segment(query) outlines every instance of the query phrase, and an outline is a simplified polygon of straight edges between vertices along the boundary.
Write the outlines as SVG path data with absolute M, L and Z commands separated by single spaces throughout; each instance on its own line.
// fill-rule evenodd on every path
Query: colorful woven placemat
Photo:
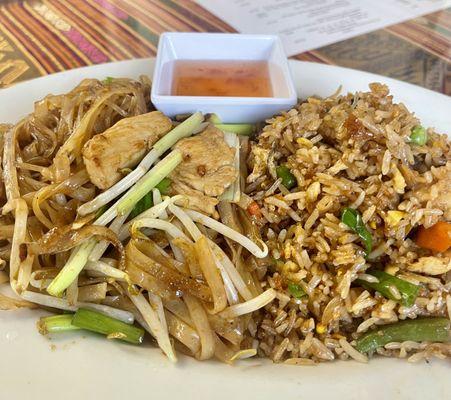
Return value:
M 5 87 L 20 81 L 56 72 L 93 64 L 126 59 L 155 56 L 159 34 L 165 31 L 233 32 L 232 28 L 191 0 L 28 0 L 24 1 L 6 0 L 0 1 L 0 87 Z M 373 72 L 399 79 L 451 95 L 451 8 L 396 25 L 298 55 L 292 58 L 338 65 Z

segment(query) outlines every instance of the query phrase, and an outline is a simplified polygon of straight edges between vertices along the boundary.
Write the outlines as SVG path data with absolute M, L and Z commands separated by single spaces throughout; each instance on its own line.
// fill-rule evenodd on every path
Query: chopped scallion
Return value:
M 430 318 L 420 318 L 412 320 L 406 320 L 391 324 L 382 326 L 366 333 L 357 340 L 356 344 L 356 348 L 359 352 L 366 353 L 372 353 L 378 348 L 383 346 L 391 342 L 400 342 L 409 341 L 420 342 L 424 341 L 435 342 L 446 342 L 450 340 L 450 322 L 448 318 L 435 317 Z
M 149 191 L 143 198 L 141 198 L 130 213 L 128 219 L 130 220 L 134 218 L 153 206 L 153 202 L 152 195 Z
M 168 178 L 164 178 L 163 180 L 158 183 L 155 187 L 156 188 L 160 191 L 161 195 L 168 195 L 170 186 L 171 186 L 171 180 Z
M 307 295 L 306 294 L 306 293 L 300 285 L 291 282 L 289 283 L 288 284 L 288 290 L 292 296 L 296 299 L 299 299 Z
M 107 209 L 107 205 L 103 205 L 102 207 L 97 210 L 96 215 L 96 219 L 100 217 Z
M 238 135 L 248 136 L 252 134 L 254 130 L 254 125 L 250 124 L 224 124 L 218 123 L 220 124 L 215 124 L 215 127 L 223 131 L 228 132 L 234 133 Z
M 63 314 L 61 315 L 56 315 L 45 317 L 40 318 L 37 324 L 38 329 L 41 334 L 45 335 L 49 333 L 62 332 L 68 331 L 79 330 L 80 328 L 72 324 L 73 314 Z
M 135 344 L 139 344 L 143 343 L 144 329 L 133 326 L 90 309 L 81 308 L 73 315 L 72 324 L 80 328 L 106 335 L 110 338 L 115 338 Z
M 367 256 L 371 252 L 372 248 L 372 238 L 371 234 L 365 226 L 365 225 L 360 214 L 357 210 L 350 208 L 345 208 L 342 213 L 341 220 L 344 224 L 348 226 L 353 232 L 357 233 L 360 238 L 364 244 Z
M 368 273 L 374 276 L 378 279 L 378 282 L 370 282 L 362 280 L 356 280 L 357 283 L 368 290 L 375 290 L 385 297 L 398 302 L 407 307 L 411 307 L 414 304 L 419 291 L 420 287 L 383 271 L 374 270 Z M 396 297 L 391 289 L 392 286 L 396 288 L 400 296 Z
M 217 114 L 213 113 L 208 115 L 207 121 L 214 124 L 221 124 L 222 122 L 221 118 L 220 118 Z
M 117 213 L 120 215 L 133 209 L 134 205 L 162 180 L 164 178 L 172 172 L 182 160 L 182 154 L 180 150 L 176 149 L 170 153 L 157 164 L 138 181 L 116 204 Z

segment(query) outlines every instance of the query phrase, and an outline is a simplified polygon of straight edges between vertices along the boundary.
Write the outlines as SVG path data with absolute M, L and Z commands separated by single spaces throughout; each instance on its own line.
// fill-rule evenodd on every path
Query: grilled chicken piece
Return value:
M 209 215 L 215 215 L 216 213 L 215 207 L 219 202 L 217 198 L 207 196 L 203 194 L 199 191 L 193 189 L 183 183 L 176 182 L 172 182 L 171 187 L 174 194 L 183 194 L 186 200 L 186 203 L 180 204 L 187 208 L 202 212 Z
M 107 189 L 121 179 L 124 174 L 120 171 L 125 168 L 131 168 L 137 165 L 152 145 L 172 128 L 172 121 L 161 112 L 155 111 L 149 113 L 122 119 L 113 126 L 100 134 L 96 135 L 85 144 L 82 152 L 85 165 L 91 181 L 100 189 Z
M 219 196 L 234 182 L 237 177 L 238 173 L 234 165 L 235 150 L 229 147 L 225 141 L 223 132 L 211 125 L 200 134 L 180 141 L 174 146 L 181 151 L 183 155 L 183 160 L 175 170 L 171 173 L 171 179 L 176 183 L 184 184 L 193 189 L 206 195 L 215 197 Z
M 430 275 L 440 275 L 446 273 L 451 270 L 451 258 L 442 258 L 431 256 L 428 257 L 421 257 L 418 261 L 407 267 L 409 271 L 420 273 L 424 273 Z
M 210 214 L 214 214 L 216 204 L 218 204 L 218 197 L 234 182 L 239 174 L 234 165 L 235 150 L 229 147 L 224 139 L 224 133 L 210 124 L 203 132 L 198 135 L 178 141 L 175 147 L 181 151 L 183 156 L 183 160 L 175 170 L 171 173 L 172 185 L 172 192 L 185 195 L 188 199 L 188 206 L 194 209 Z
M 183 156 L 183 160 L 170 176 L 172 181 L 171 189 L 174 194 L 183 194 L 187 199 L 188 202 L 187 207 L 212 215 L 217 215 L 215 207 L 218 203 L 218 197 L 237 179 L 238 173 L 234 165 L 235 150 L 228 146 L 221 131 L 211 125 L 204 130 L 201 134 L 179 141 L 175 147 L 181 151 Z
M 443 210 L 443 215 L 446 221 L 451 221 L 451 164 L 435 169 L 438 176 L 438 181 L 433 184 L 425 184 L 412 192 L 411 195 L 416 198 L 422 203 L 431 202 L 427 207 Z

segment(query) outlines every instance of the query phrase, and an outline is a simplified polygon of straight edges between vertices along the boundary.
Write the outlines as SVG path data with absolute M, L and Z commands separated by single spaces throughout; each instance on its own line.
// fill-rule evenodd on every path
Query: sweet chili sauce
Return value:
M 172 81 L 171 94 L 178 96 L 216 96 L 239 97 L 272 97 L 273 95 L 269 66 L 267 61 L 229 60 L 175 60 L 172 69 Z

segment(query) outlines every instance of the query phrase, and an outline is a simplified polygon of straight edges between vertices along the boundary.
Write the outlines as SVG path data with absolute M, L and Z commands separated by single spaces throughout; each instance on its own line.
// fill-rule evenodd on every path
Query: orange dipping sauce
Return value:
M 173 69 L 171 94 L 177 96 L 204 96 L 239 97 L 273 97 L 268 61 L 250 61 L 244 60 L 240 61 L 220 60 L 177 60 L 173 62 Z

